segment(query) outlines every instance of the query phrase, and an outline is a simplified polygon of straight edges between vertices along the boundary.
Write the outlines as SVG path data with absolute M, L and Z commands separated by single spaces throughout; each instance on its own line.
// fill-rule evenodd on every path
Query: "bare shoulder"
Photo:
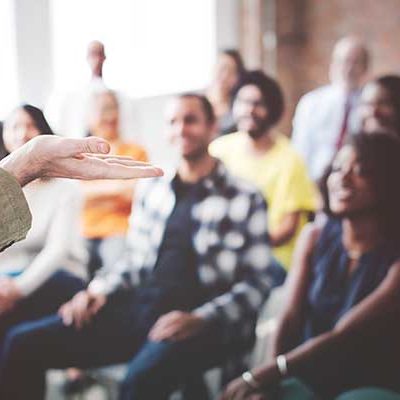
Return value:
M 302 250 L 308 254 L 312 251 L 319 238 L 324 225 L 318 223 L 312 222 L 305 225 L 299 237 L 298 241 L 298 245 Z

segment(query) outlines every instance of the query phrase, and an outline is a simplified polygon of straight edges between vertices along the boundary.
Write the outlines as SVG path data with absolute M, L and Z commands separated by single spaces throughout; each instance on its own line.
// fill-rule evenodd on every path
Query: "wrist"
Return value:
M 252 369 L 252 374 L 255 380 L 264 388 L 269 388 L 279 383 L 282 377 L 276 363 L 272 363 L 264 367 L 260 367 Z
M 29 182 L 29 179 L 27 179 L 26 172 L 24 172 L 24 169 L 20 162 L 19 164 L 17 159 L 16 161 L 11 153 L 10 155 L 6 157 L 1 161 L 0 166 L 2 168 L 7 172 L 14 177 L 20 186 L 22 187 Z
M 288 375 L 289 374 L 288 369 L 288 365 L 287 360 L 285 355 L 281 354 L 276 357 L 276 365 L 280 374 L 281 378 L 286 378 Z
M 257 390 L 261 388 L 261 382 L 258 381 L 254 376 L 251 371 L 245 371 L 241 376 L 242 379 L 250 389 L 255 390 Z
M 93 279 L 89 284 L 87 288 L 87 291 L 90 296 L 94 296 L 94 297 L 98 296 L 102 296 L 106 297 L 107 295 L 105 284 L 102 280 L 98 279 Z

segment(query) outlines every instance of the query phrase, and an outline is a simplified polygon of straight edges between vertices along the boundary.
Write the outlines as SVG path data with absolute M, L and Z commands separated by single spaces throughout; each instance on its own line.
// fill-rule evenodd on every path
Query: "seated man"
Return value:
M 291 264 L 294 245 L 300 231 L 307 220 L 308 214 L 316 210 L 316 191 L 311 180 L 308 176 L 305 165 L 299 156 L 291 146 L 288 139 L 274 128 L 282 116 L 284 105 L 284 101 L 282 92 L 278 83 L 260 71 L 250 71 L 241 82 L 234 100 L 233 109 L 233 115 L 239 132 L 218 138 L 211 146 L 211 154 L 221 159 L 226 165 L 229 171 L 238 176 L 254 183 L 263 193 L 268 204 L 268 221 L 270 244 L 274 247 L 273 254 L 284 267 L 289 268 Z
M 172 179 L 153 180 L 143 187 L 136 201 L 132 219 L 134 223 L 128 235 L 129 252 L 110 272 L 100 271 L 85 290 L 78 293 L 54 315 L 36 321 L 24 323 L 11 328 L 0 346 L 0 398 L 42 400 L 44 393 L 44 372 L 49 368 L 81 367 L 85 368 L 129 361 L 129 369 L 120 394 L 120 399 L 165 399 L 181 382 L 222 361 L 231 348 L 239 349 L 239 344 L 249 343 L 254 334 L 257 311 L 273 286 L 282 283 L 284 274 L 281 269 L 271 266 L 266 225 L 266 206 L 261 194 L 251 186 L 229 175 L 222 164 L 209 155 L 207 148 L 216 131 L 215 118 L 211 105 L 203 96 L 190 94 L 177 97 L 168 106 L 169 138 L 178 146 L 182 159 L 176 174 Z

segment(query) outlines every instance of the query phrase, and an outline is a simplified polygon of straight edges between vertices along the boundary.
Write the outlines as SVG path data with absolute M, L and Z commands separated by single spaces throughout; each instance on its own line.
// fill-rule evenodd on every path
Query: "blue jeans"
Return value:
M 219 325 L 211 325 L 201 334 L 189 340 L 175 343 L 169 342 L 150 342 L 146 339 L 149 330 L 161 313 L 166 312 L 159 305 L 154 308 L 146 304 L 148 293 L 138 298 L 135 293 L 125 292 L 111 298 L 106 305 L 90 324 L 80 330 L 64 326 L 60 318 L 55 314 L 38 320 L 17 325 L 10 330 L 3 341 L 0 357 L 0 398 L 43 400 L 45 387 L 44 382 L 45 371 L 50 368 L 61 368 L 72 367 L 89 368 L 124 362 L 129 362 L 129 369 L 121 390 L 120 400 L 133 399 L 165 399 L 175 388 L 200 372 L 220 363 L 229 351 L 222 343 Z

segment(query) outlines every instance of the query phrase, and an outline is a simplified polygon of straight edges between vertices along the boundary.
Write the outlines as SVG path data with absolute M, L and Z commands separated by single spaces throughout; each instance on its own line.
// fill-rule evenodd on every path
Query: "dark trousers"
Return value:
M 155 295 L 146 291 L 139 295 L 132 292 L 121 293 L 111 298 L 106 305 L 90 324 L 80 330 L 64 326 L 60 318 L 55 314 L 35 321 L 23 323 L 10 329 L 2 343 L 0 357 L 0 398 L 19 400 L 25 399 L 36 400 L 43 399 L 45 390 L 44 381 L 45 371 L 50 368 L 60 368 L 73 367 L 88 368 L 124 362 L 129 362 L 129 369 L 125 380 L 122 385 L 120 400 L 135 399 L 167 399 L 169 394 L 182 383 L 189 381 L 202 371 L 220 363 L 224 358 L 228 349 L 222 345 L 220 326 L 212 324 L 199 335 L 189 340 L 175 343 L 169 342 L 151 342 L 146 339 L 149 330 L 160 314 L 166 312 L 160 305 L 168 303 L 161 299 L 159 304 L 149 306 L 148 300 Z
M 54 274 L 39 288 L 35 292 L 18 303 L 15 309 L 8 313 L 0 316 L 0 344 L 1 344 L 8 330 L 12 327 L 22 322 L 35 320 L 56 312 L 60 306 L 69 300 L 79 291 L 84 289 L 86 284 L 83 280 L 65 271 L 59 271 Z

